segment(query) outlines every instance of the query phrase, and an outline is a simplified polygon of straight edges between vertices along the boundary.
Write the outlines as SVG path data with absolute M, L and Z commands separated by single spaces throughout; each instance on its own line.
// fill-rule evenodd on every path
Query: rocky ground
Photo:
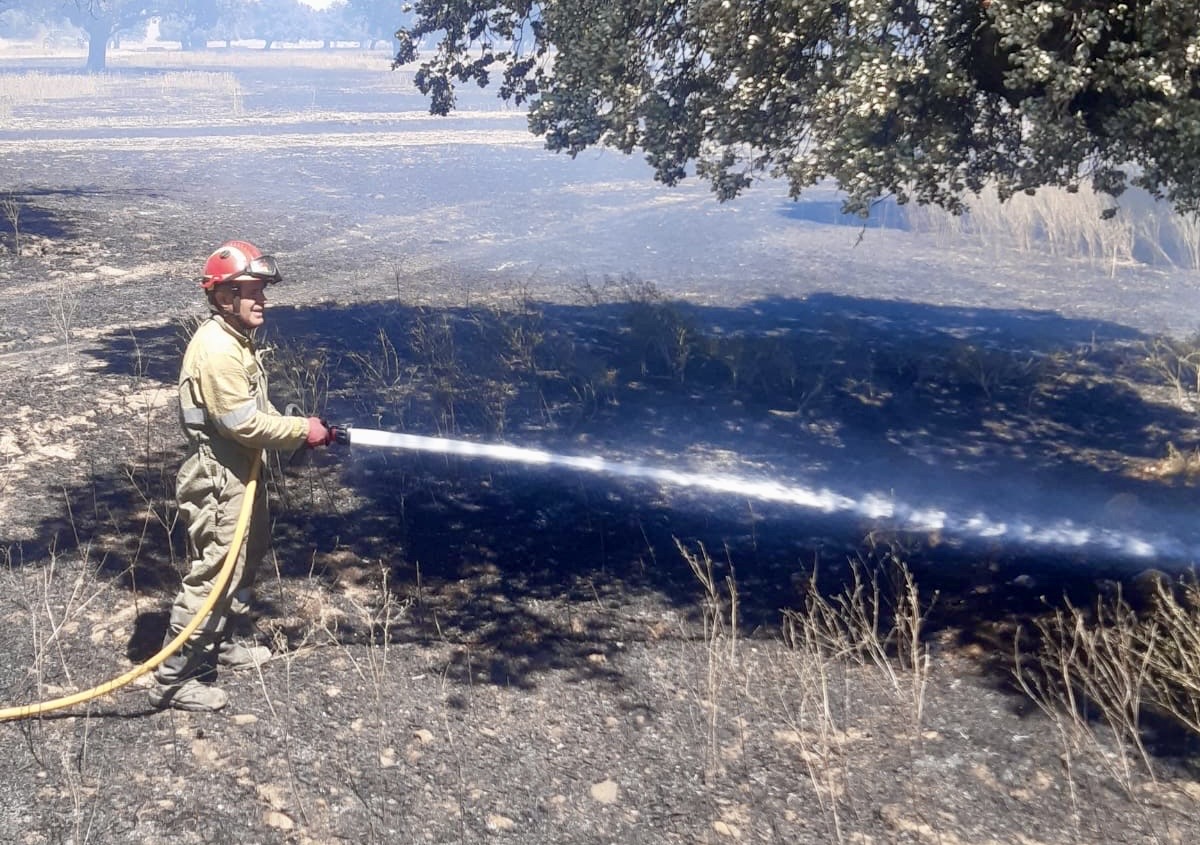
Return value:
M 855 517 L 564 471 L 356 449 L 277 460 L 270 469 L 277 551 L 262 573 L 253 634 L 279 652 L 263 672 L 220 677 L 232 704 L 218 715 L 152 711 L 142 683 L 68 712 L 0 725 L 7 788 L 0 795 L 0 840 L 15 842 L 384 842 L 1189 843 L 1200 835 L 1197 743 L 1163 722 L 1144 725 L 1145 759 L 1113 738 L 1100 715 L 1080 726 L 1037 707 L 1013 676 L 1015 649 L 1053 609 L 1136 589 L 1146 566 L 1183 569 L 1181 556 L 1128 558 L 1086 546 L 1015 548 L 984 540 L 896 530 Z M 1145 357 L 1153 336 L 1112 321 L 894 301 L 863 290 L 746 301 L 715 278 L 684 292 L 643 282 L 515 275 L 483 287 L 432 259 L 381 269 L 337 239 L 306 236 L 326 226 L 315 213 L 279 230 L 300 282 L 273 292 L 269 340 L 276 397 L 360 426 L 506 442 L 704 470 L 811 477 L 820 485 L 885 484 L 912 496 L 958 487 L 976 501 L 1056 514 L 1069 499 L 1113 531 L 1158 528 L 1186 539 L 1193 419 Z M 117 190 L 147 150 L 98 154 L 86 185 L 71 175 L 67 143 L 55 153 L 5 153 L 24 165 L 46 155 L 48 177 L 22 191 L 24 246 L 0 255 L 0 680 L 4 705 L 32 702 L 117 676 L 154 651 L 179 573 L 182 538 L 170 496 L 182 447 L 171 392 L 186 327 L 202 310 L 191 281 L 224 200 L 180 191 Z M 836 604 L 851 563 L 880 579 L 881 651 L 865 625 L 851 638 L 820 612 Z M 261 227 L 290 200 L 260 211 L 235 203 L 225 223 Z M 890 634 L 893 617 L 921 622 L 916 651 Z M 913 575 L 919 612 L 905 615 L 903 570 Z

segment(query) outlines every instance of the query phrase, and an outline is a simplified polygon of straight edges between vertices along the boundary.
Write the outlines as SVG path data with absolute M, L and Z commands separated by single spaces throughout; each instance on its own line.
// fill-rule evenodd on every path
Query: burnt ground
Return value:
M 1189 842 L 1197 835 L 1195 744 L 1173 733 L 1147 734 L 1155 777 L 1138 768 L 1125 777 L 1102 727 L 1093 742 L 1069 742 L 1011 681 L 1014 633 L 1068 598 L 1082 607 L 1142 566 L 1081 549 L 1036 553 L 899 531 L 791 508 L 551 470 L 355 449 L 273 467 L 277 557 L 263 574 L 255 634 L 282 653 L 260 676 L 221 677 L 233 703 L 216 716 L 150 711 L 141 683 L 81 709 L 0 727 L 9 784 L 0 803 L 0 834 L 8 842 L 776 841 L 781 842 Z M 996 490 L 1023 474 L 1059 497 L 1105 480 L 1110 521 L 1191 497 L 1184 478 L 1145 471 L 1192 432 L 1192 417 L 1158 400 L 1135 333 L 1038 314 L 970 314 L 991 338 L 987 349 L 961 339 L 962 313 L 914 306 L 885 333 L 877 327 L 902 304 L 826 296 L 747 308 L 693 307 L 632 283 L 562 292 L 557 302 L 514 289 L 471 307 L 444 305 L 417 280 L 387 280 L 380 299 L 273 308 L 275 394 L 364 425 L 705 466 L 735 453 L 761 470 L 805 454 L 807 466 L 870 478 L 881 459 L 862 444 L 885 432 L 895 481 L 918 476 L 915 441 L 949 467 L 966 450 Z M 171 383 L 186 327 L 178 320 L 128 320 L 129 298 L 174 298 L 160 307 L 194 311 L 191 293 L 170 280 L 125 282 L 115 274 L 64 293 L 54 282 L 67 267 L 108 267 L 116 235 L 97 223 L 40 241 L 33 256 L 4 257 L 4 639 L 0 669 L 6 704 L 32 701 L 117 675 L 154 650 L 177 576 L 181 539 L 169 495 L 182 444 L 170 408 Z M 831 591 L 851 558 L 869 567 L 899 558 L 909 564 L 928 610 L 923 634 L 931 662 L 923 678 L 902 669 L 895 684 L 871 661 L 814 663 L 784 637 L 784 610 L 801 608 L 813 569 Z M 712 553 L 716 588 L 708 595 L 674 544 Z M 663 345 L 683 326 L 690 360 L 680 364 Z M 65 217 L 73 198 L 44 197 L 45 213 Z
M 1136 590 L 1142 569 L 1185 570 L 1195 544 L 1186 456 L 1196 441 L 1195 417 L 1147 358 L 1156 338 L 1122 323 L 1034 308 L 932 304 L 897 294 L 768 291 L 750 300 L 710 279 L 683 294 L 633 277 L 548 279 L 519 274 L 483 285 L 439 267 L 345 268 L 350 248 L 323 241 L 305 252 L 302 233 L 282 228 L 301 284 L 278 289 L 268 331 L 275 397 L 363 427 L 506 442 L 670 467 L 790 480 L 856 497 L 875 491 L 996 516 L 1100 526 L 1111 536 L 1175 539 L 1142 556 L 1071 538 L 1022 545 L 864 520 L 857 516 L 544 468 L 354 449 L 280 460 L 271 469 L 277 554 L 262 574 L 253 634 L 281 653 L 261 674 L 221 676 L 232 705 L 212 716 L 149 710 L 143 682 L 67 713 L 0 725 L 8 787 L 0 795 L 0 840 L 16 842 L 753 842 L 1124 843 L 1197 841 L 1200 780 L 1195 739 L 1147 719 L 1148 768 L 1093 718 L 1090 738 L 1069 733 L 1013 683 L 1014 645 L 1055 609 Z M 187 278 L 207 247 L 220 196 L 193 210 L 168 192 L 111 189 L 92 171 L 82 188 L 63 175 L 24 193 L 24 255 L 0 255 L 0 579 L 0 685 L 6 705 L 30 702 L 102 681 L 143 660 L 159 643 L 183 545 L 170 494 L 182 447 L 171 392 L 187 322 L 202 311 Z M 887 670 L 861 652 L 820 658 L 801 647 L 809 583 L 836 595 L 852 561 L 880 576 L 884 624 L 897 606 L 896 561 L 911 571 L 922 599 L 924 667 Z M 711 590 L 686 563 L 709 553 Z M 259 220 L 235 208 L 230 223 Z

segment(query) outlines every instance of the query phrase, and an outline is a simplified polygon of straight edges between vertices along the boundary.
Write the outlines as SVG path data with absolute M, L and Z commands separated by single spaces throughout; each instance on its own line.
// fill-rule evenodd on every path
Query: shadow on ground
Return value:
M 89 187 L 76 187 L 67 189 L 21 188 L 7 192 L 6 198 L 14 201 L 16 214 L 15 229 L 13 217 L 6 212 L 0 219 L 0 224 L 7 235 L 38 236 L 59 241 L 72 239 L 77 233 L 77 225 L 69 216 L 54 212 L 40 199 L 53 195 L 63 195 L 82 198 L 101 195 L 110 196 L 124 195 L 141 200 L 154 195 L 143 190 L 118 191 Z
M 268 343 L 277 405 L 295 400 L 330 419 L 367 427 L 510 443 L 703 472 L 737 472 L 857 496 L 875 493 L 909 501 L 1141 531 L 1189 532 L 1190 490 L 1127 473 L 1129 463 L 1161 457 L 1166 442 L 1194 429 L 1191 416 L 1145 398 L 1136 347 L 1146 339 L 1125 327 L 1030 311 L 963 309 L 827 295 L 762 301 L 738 309 L 689 307 L 646 291 L 571 305 L 521 300 L 478 309 L 428 308 L 398 302 L 272 310 Z M 1188 560 L 1126 559 L 1109 549 L 1006 546 L 998 541 L 897 529 L 859 516 L 552 469 L 406 453 L 357 449 L 315 454 L 302 465 L 276 467 L 277 550 L 283 578 L 350 583 L 411 602 L 402 624 L 387 628 L 392 639 L 447 639 L 468 645 L 464 678 L 481 671 L 495 683 L 531 686 L 550 668 L 592 677 L 608 670 L 588 657 L 613 646 L 600 628 L 628 637 L 656 635 L 644 612 L 695 614 L 704 594 L 676 545 L 712 557 L 718 588 L 732 578 L 745 631 L 778 631 L 781 609 L 797 606 L 814 567 L 834 586 L 848 561 L 899 555 L 914 569 L 924 596 L 937 596 L 927 629 L 1006 653 L 1013 628 L 1064 597 L 1086 605 L 1105 584 L 1155 564 L 1179 568 Z M 146 505 L 125 471 L 105 471 L 67 493 L 72 515 L 42 524 L 37 549 L 70 529 L 83 543 L 107 534 L 105 567 L 136 587 L 168 594 L 176 583 L 181 531 L 159 528 L 151 543 L 139 531 Z M 109 337 L 89 351 L 112 373 L 173 382 L 181 349 L 176 326 Z M 165 448 L 149 457 L 140 477 L 170 527 L 170 477 L 182 453 L 177 431 L 162 431 Z M 345 623 L 340 635 L 374 642 L 380 630 Z M 264 614 L 285 614 L 278 597 L 264 596 Z
M 910 227 L 905 209 L 892 199 L 878 201 L 872 205 L 869 217 L 865 218 L 855 214 L 845 212 L 843 202 L 837 199 L 823 200 L 806 199 L 802 202 L 795 201 L 780 205 L 779 215 L 790 220 L 801 220 L 823 225 L 831 225 L 867 229 L 892 229 L 907 231 Z

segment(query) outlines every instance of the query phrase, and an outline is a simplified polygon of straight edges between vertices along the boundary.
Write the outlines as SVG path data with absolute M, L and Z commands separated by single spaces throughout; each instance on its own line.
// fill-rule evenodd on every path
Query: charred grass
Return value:
M 2 726 L 11 787 L 0 805 L 5 837 L 19 842 L 464 841 L 1115 842 L 1190 842 L 1195 836 L 1200 602 L 1194 580 L 999 550 L 962 549 L 952 539 L 825 524 L 810 527 L 780 507 L 682 497 L 641 487 L 422 455 L 314 455 L 273 465 L 277 549 L 261 579 L 255 634 L 281 654 L 261 675 L 226 679 L 236 703 L 222 716 L 148 712 L 137 689 L 67 714 Z M 588 281 L 557 301 L 542 301 L 520 284 L 455 308 L 405 292 L 373 305 L 274 310 L 271 364 L 278 403 L 381 429 L 516 442 L 635 459 L 681 455 L 703 467 L 746 453 L 769 466 L 804 439 L 809 459 L 870 467 L 853 445 L 882 436 L 904 453 L 1022 467 L 1072 478 L 1094 473 L 1147 498 L 1181 480 L 1146 476 L 1167 441 L 1145 442 L 1146 426 L 1186 433 L 1194 421 L 1160 396 L 1162 367 L 1137 337 L 1098 337 L 1061 323 L 1052 344 L 1028 343 L 1021 320 L 1000 315 L 986 332 L 969 331 L 974 314 L 893 313 L 887 305 L 842 299 L 712 310 L 673 300 L 637 278 Z M 120 419 L 121 445 L 83 453 L 98 469 L 60 491 L 63 504 L 4 547 L 3 672 L 6 703 L 33 701 L 116 674 L 160 639 L 182 545 L 169 489 L 180 447 L 155 361 L 172 360 L 187 330 L 182 326 L 134 333 L 102 350 L 64 335 L 69 354 L 135 362 L 88 378 L 117 397 L 103 418 Z
M 1171 843 L 1196 842 L 1198 596 L 1187 572 L 1138 573 L 1126 564 L 1079 554 L 959 545 L 952 537 L 896 532 L 771 506 L 427 455 L 329 455 L 277 459 L 270 472 L 277 546 L 261 575 L 254 634 L 281 655 L 263 673 L 223 678 L 234 704 L 220 716 L 151 712 L 137 687 L 68 713 L 0 725 L 7 786 L 0 793 L 0 840 L 24 843 L 437 842 Z M 1042 312 L 941 307 L 828 294 L 728 306 L 724 290 L 685 302 L 636 277 L 588 279 L 551 295 L 533 283 L 483 290 L 467 279 L 412 279 L 399 267 L 389 280 L 365 280 L 361 300 L 271 311 L 276 402 L 363 426 L 515 443 L 705 469 L 819 472 L 920 491 L 914 480 L 953 478 L 1006 502 L 1008 477 L 1032 479 L 1054 498 L 1097 487 L 1108 492 L 1090 516 L 1114 525 L 1195 496 L 1197 345 Z M 0 685 L 5 705 L 35 701 L 115 676 L 158 646 L 183 553 L 171 490 L 182 447 L 169 399 L 187 322 L 124 327 L 134 300 L 178 304 L 183 287 L 139 277 L 132 297 L 111 281 L 82 283 L 76 266 L 115 262 L 100 224 L 145 229 L 131 215 L 143 196 L 76 188 L 78 210 L 55 217 L 53 195 L 26 189 L 0 198 L 2 244 L 0 422 Z M 1097 230 L 1093 200 L 1050 191 L 1002 209 L 982 200 L 970 219 L 908 221 L 950 244 L 968 238 L 1102 264 L 1111 274 L 1131 260 L 1195 266 L 1195 221 L 1158 216 Z M 159 124 L 161 104 L 242 115 L 242 87 L 224 67 L 279 58 L 208 50 L 195 71 L 121 75 L 7 74 L 0 81 L 0 115 L 46 128 L 36 110 L 51 101 L 96 98 L 120 106 L 95 124 Z M 113 58 L 117 69 L 192 63 L 176 53 Z M 345 63 L 346 56 L 287 51 L 297 64 Z

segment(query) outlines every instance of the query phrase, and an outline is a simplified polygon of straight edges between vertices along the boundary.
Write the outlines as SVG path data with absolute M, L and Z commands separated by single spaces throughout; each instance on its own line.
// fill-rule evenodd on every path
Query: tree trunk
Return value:
M 112 34 L 108 22 L 101 20 L 94 20 L 87 26 L 88 44 L 88 52 L 86 68 L 89 73 L 102 73 L 106 68 L 106 53 L 109 38 Z

